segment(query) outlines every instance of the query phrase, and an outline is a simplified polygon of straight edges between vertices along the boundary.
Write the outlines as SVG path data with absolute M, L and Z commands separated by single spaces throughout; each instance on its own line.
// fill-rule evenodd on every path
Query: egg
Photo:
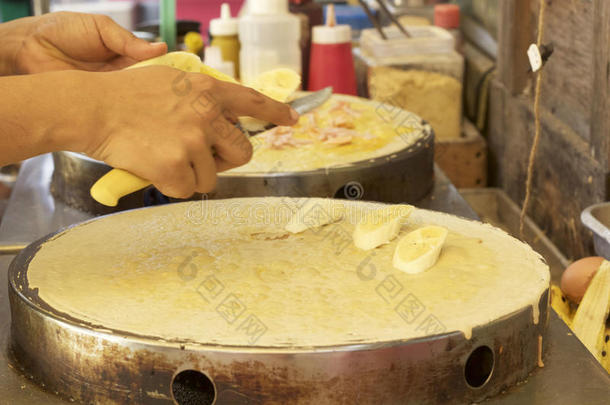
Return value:
M 588 286 L 604 259 L 603 257 L 593 256 L 595 257 L 588 257 L 575 261 L 566 268 L 561 277 L 560 287 L 563 293 L 573 302 L 578 304 L 582 299 Z

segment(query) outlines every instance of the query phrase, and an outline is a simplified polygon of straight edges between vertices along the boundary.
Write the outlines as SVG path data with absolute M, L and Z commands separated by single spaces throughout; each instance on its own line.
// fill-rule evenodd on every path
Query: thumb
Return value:
M 119 25 L 109 17 L 101 15 L 96 15 L 96 24 L 102 41 L 105 47 L 118 55 L 124 56 L 138 61 L 152 58 L 167 53 L 167 46 L 164 42 L 154 43 L 150 43 L 142 39 L 137 38 L 129 31 Z

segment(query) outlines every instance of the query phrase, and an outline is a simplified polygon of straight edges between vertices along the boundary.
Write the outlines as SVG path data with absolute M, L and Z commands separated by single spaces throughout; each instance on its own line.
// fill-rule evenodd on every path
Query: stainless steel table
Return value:
M 496 405 L 531 404 L 567 405 L 582 404 L 593 405 L 610 403 L 610 377 L 573 335 L 564 323 L 553 313 L 551 319 L 544 358 L 545 367 L 534 371 L 527 381 L 485 402 Z M 53 199 L 48 191 L 53 166 L 50 156 L 44 155 L 27 161 L 23 166 L 0 227 L 0 246 L 27 244 L 62 227 L 91 218 L 91 215 L 81 212 Z M 7 357 L 7 343 L 10 330 L 10 315 L 6 287 L 0 288 L 0 391 L 0 405 L 11 405 L 40 404 L 57 405 L 67 403 L 36 385 L 20 374 L 11 366 Z M 423 208 L 431 209 L 471 218 L 477 217 L 444 174 L 435 168 L 435 185 L 432 193 L 417 205 Z M 14 256 L 0 256 L 0 284 L 7 286 L 7 267 Z

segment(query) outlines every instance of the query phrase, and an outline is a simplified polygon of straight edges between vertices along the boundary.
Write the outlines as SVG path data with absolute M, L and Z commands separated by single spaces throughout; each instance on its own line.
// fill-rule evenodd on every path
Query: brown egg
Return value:
M 560 287 L 563 293 L 573 302 L 578 304 L 582 299 L 588 286 L 596 272 L 605 258 L 595 256 L 593 257 L 587 257 L 576 261 L 569 265 L 562 274 Z

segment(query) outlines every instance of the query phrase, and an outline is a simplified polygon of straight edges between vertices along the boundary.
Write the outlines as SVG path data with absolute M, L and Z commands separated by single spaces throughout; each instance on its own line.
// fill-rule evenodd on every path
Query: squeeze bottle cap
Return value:
M 327 8 L 326 19 L 326 25 L 320 26 L 314 26 L 312 32 L 312 42 L 318 44 L 332 44 L 351 43 L 351 29 L 349 25 L 337 25 L 335 14 L 334 7 L 331 3 Z
M 221 6 L 221 13 L 220 18 L 213 19 L 210 21 L 210 25 L 209 29 L 212 36 L 230 36 L 237 35 L 238 29 L 238 22 L 236 18 L 232 18 L 231 15 L 230 5 L 227 3 L 223 3 Z

